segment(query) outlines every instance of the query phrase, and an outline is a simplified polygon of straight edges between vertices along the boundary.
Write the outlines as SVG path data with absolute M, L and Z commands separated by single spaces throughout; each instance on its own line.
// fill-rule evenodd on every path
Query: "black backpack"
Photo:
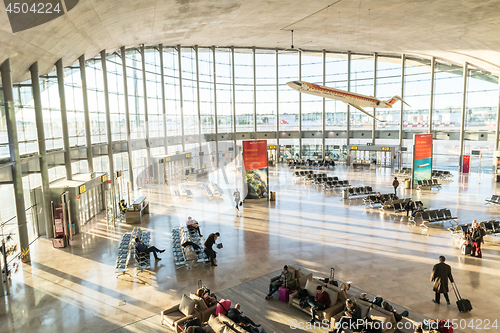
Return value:
M 199 318 L 195 317 L 194 317 L 186 320 L 184 324 L 184 329 L 186 329 L 191 326 L 200 326 L 201 324 L 201 320 Z
M 378 296 L 374 298 L 373 303 L 374 304 L 380 307 L 382 307 L 383 299 L 382 297 Z
M 300 300 L 308 296 L 308 291 L 305 289 L 299 289 L 297 293 L 297 298 Z

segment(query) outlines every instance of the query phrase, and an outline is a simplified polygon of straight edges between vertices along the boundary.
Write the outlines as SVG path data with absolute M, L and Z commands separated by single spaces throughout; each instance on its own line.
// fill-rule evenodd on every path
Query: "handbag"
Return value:
M 223 244 L 222 243 L 218 243 L 216 247 L 219 249 L 222 249 L 223 248 Z
M 239 203 L 239 206 L 242 206 L 243 202 L 241 200 Z

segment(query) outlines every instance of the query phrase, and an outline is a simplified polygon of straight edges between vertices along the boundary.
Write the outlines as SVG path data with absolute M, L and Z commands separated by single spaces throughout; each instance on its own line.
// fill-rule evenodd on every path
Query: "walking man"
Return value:
M 235 204 L 235 208 L 239 211 L 240 194 L 241 193 L 237 190 L 239 189 L 235 189 L 234 194 L 233 192 L 233 196 Z
M 397 197 L 397 189 L 399 185 L 399 180 L 398 182 L 397 177 L 394 177 L 394 181 L 393 181 L 392 185 L 394 188 L 394 192 Z
M 214 261 L 215 257 L 215 251 L 213 250 L 213 246 L 215 242 L 220 235 L 219 232 L 215 232 L 217 233 L 211 233 L 207 238 L 204 245 L 205 247 L 204 251 L 207 256 L 210 260 L 211 262 L 211 266 L 217 266 Z
M 447 305 L 450 305 L 448 294 L 449 289 L 448 284 L 448 278 L 452 284 L 454 282 L 453 277 L 451 273 L 451 267 L 445 263 L 445 257 L 440 255 L 438 264 L 434 265 L 430 280 L 434 282 L 433 290 L 435 291 L 435 298 L 433 299 L 433 303 L 440 304 L 440 294 L 443 293 L 447 303 Z

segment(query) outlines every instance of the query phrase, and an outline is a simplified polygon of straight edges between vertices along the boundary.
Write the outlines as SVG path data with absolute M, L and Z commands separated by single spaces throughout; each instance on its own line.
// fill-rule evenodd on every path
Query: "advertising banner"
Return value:
M 413 175 L 413 182 L 415 183 L 420 180 L 428 180 L 432 179 L 432 163 L 433 141 L 433 134 L 415 134 L 414 137 L 414 148 Z
M 267 154 L 267 140 L 256 140 L 254 141 L 243 141 L 243 152 L 244 174 L 244 186 L 246 186 L 247 191 L 245 199 L 259 199 L 268 197 L 269 192 L 268 185 Z
M 65 224 L 62 204 L 57 204 L 59 205 L 54 206 L 54 217 L 55 231 L 57 236 L 63 236 L 65 233 L 64 226 Z
M 470 167 L 470 155 L 463 155 L 462 172 L 463 173 L 469 173 Z

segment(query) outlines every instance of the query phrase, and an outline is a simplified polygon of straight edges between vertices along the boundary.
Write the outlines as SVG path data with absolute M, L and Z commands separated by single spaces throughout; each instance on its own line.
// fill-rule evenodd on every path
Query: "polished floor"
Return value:
M 486 327 L 486 319 L 492 324 L 498 319 L 497 310 L 500 306 L 499 268 L 500 250 L 498 237 L 487 236 L 482 260 L 461 255 L 456 243 L 446 228 L 436 227 L 427 230 L 408 224 L 405 218 L 375 209 L 366 209 L 359 200 L 342 200 L 339 190 L 325 194 L 321 188 L 293 180 L 291 171 L 286 166 L 270 167 L 270 189 L 277 192 L 277 202 L 247 200 L 241 213 L 237 213 L 232 205 L 231 194 L 236 184 L 241 182 L 240 174 L 229 168 L 224 172 L 213 173 L 210 177 L 226 191 L 222 198 L 207 198 L 200 182 L 188 181 L 184 183 L 195 193 L 191 199 L 177 198 L 171 194 L 178 183 L 139 189 L 134 195 L 146 195 L 151 201 L 150 214 L 141 227 L 152 230 L 152 244 L 167 250 L 150 275 L 134 273 L 117 278 L 114 269 L 117 247 L 123 233 L 132 228 L 126 225 L 110 226 L 102 216 L 86 225 L 70 247 L 55 250 L 48 239 L 41 238 L 31 245 L 32 261 L 13 273 L 9 294 L 0 301 L 0 332 L 105 332 L 115 330 L 141 332 L 149 329 L 134 324 L 149 319 L 154 320 L 161 310 L 179 302 L 181 295 L 195 290 L 199 279 L 216 292 L 273 272 L 285 263 L 296 263 L 321 276 L 327 276 L 331 267 L 335 267 L 337 279 L 352 281 L 354 286 L 409 309 L 430 317 L 462 320 L 462 326 L 474 319 L 474 327 L 464 327 L 463 332 L 478 332 Z M 475 219 L 481 220 L 498 219 L 499 208 L 484 208 L 484 199 L 498 190 L 491 175 L 473 175 L 456 177 L 450 182 L 445 182 L 441 190 L 421 191 L 400 189 L 399 196 L 418 198 L 429 208 L 449 208 L 462 224 Z M 218 267 L 199 266 L 192 269 L 175 269 L 171 252 L 170 229 L 183 223 L 189 214 L 200 222 L 203 235 L 219 230 L 224 248 L 218 252 Z M 463 297 L 471 300 L 474 310 L 466 314 L 459 313 L 453 301 L 451 306 L 432 304 L 432 284 L 429 280 L 430 272 L 439 255 L 446 256 Z M 348 180 L 355 185 L 369 185 L 383 193 L 391 192 L 391 170 L 384 168 L 373 170 L 353 170 L 340 167 L 328 173 Z

